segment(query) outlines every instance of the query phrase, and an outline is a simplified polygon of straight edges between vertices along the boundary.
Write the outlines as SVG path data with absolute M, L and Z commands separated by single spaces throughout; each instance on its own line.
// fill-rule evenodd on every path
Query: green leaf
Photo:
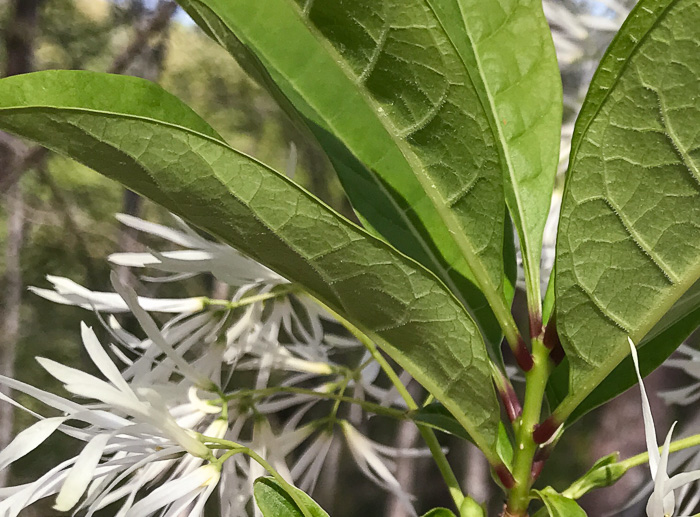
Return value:
M 619 463 L 619 453 L 616 452 L 600 458 L 583 476 L 570 485 L 563 493 L 561 494 L 572 499 L 578 499 L 592 490 L 613 485 L 625 474 L 628 469 L 625 465 Z
M 696 52 L 700 38 L 700 10 L 695 0 L 643 0 L 637 5 L 606 54 L 595 77 L 576 126 L 559 227 L 556 272 L 556 322 L 569 364 L 569 393 L 556 412 L 562 418 L 567 417 L 628 354 L 627 336 L 638 344 L 700 277 L 700 144 L 696 123 L 700 110 L 700 53 Z
M 492 461 L 498 461 L 495 451 L 500 409 L 491 381 L 488 355 L 476 325 L 456 299 L 431 272 L 343 218 L 287 178 L 195 128 L 194 113 L 181 107 L 184 116 L 179 120 L 170 109 L 164 115 L 162 106 L 177 104 L 177 100 L 153 84 L 133 78 L 69 71 L 52 71 L 0 80 L 0 128 L 34 140 L 73 158 L 157 202 L 287 278 L 304 286 L 308 292 L 357 326 L 448 408 Z M 116 93 L 108 110 L 100 99 L 111 91 Z M 80 91 L 80 95 L 67 94 L 63 103 L 59 93 Z M 46 92 L 50 92 L 50 103 L 42 101 Z
M 427 0 L 459 54 L 465 67 L 469 72 L 491 125 L 490 129 L 499 143 L 507 204 L 518 232 L 526 272 L 529 295 L 539 303 L 540 297 L 539 273 L 543 231 L 549 211 L 555 175 L 558 163 L 562 114 L 562 90 L 559 70 L 549 26 L 543 12 L 541 0 L 509 0 L 494 2 L 479 0 Z
M 434 508 L 426 513 L 421 517 L 456 517 L 454 513 L 451 510 L 443 508 Z
M 397 248 L 435 272 L 476 318 L 491 344 L 499 345 L 501 332 L 492 311 L 506 324 L 511 342 L 518 335 L 509 313 L 512 285 L 504 273 L 504 240 L 506 217 L 499 145 L 491 129 L 491 120 L 460 54 L 426 0 L 381 0 L 304 2 L 291 0 L 245 1 L 209 0 L 180 0 L 180 4 L 225 47 L 239 48 L 229 42 L 238 40 L 252 50 L 285 96 L 303 116 L 332 161 L 351 200 L 370 230 L 382 235 Z
M 273 478 L 269 477 L 263 477 L 255 480 L 254 487 L 254 496 L 257 504 L 264 517 L 305 517 L 301 511 L 288 491 Z M 305 493 L 295 487 L 291 487 L 297 499 L 303 502 L 305 511 L 313 517 L 328 517 L 328 513 L 323 510 L 314 500 Z
M 585 511 L 572 499 L 566 497 L 558 493 L 552 487 L 547 487 L 541 490 L 532 490 L 542 500 L 550 517 L 586 517 Z
M 484 508 L 475 501 L 475 500 L 468 496 L 466 496 L 459 509 L 459 513 L 460 517 L 485 517 L 485 513 Z
M 696 282 L 642 340 L 638 345 L 639 364 L 642 376 L 646 376 L 660 366 L 690 335 L 700 324 L 700 283 Z M 628 356 L 573 410 L 566 423 L 568 427 L 584 415 L 632 387 L 637 385 L 636 373 L 632 359 Z M 555 407 L 562 402 L 568 393 L 568 363 L 565 359 L 552 373 L 547 385 L 547 397 L 551 406 Z

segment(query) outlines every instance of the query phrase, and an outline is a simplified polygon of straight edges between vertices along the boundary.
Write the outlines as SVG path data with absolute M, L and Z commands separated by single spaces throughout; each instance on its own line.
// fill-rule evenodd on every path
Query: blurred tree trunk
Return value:
M 146 11 L 143 0 L 134 0 L 130 6 L 133 14 L 142 19 L 132 39 L 123 52 L 116 57 L 109 69 L 109 73 L 124 73 L 152 81 L 157 82 L 161 75 L 167 53 L 167 32 L 172 18 L 177 8 L 177 4 L 171 0 L 160 0 L 151 17 L 145 18 L 144 14 Z M 137 239 L 138 231 L 126 226 L 122 226 L 118 236 L 118 248 L 120 252 L 135 252 L 140 248 Z M 122 213 L 138 217 L 142 213 L 143 199 L 137 194 L 125 188 L 122 200 Z M 120 281 L 127 285 L 131 283 L 131 274 L 127 267 L 118 267 L 117 271 Z M 149 40 L 156 35 L 160 38 L 155 44 L 149 46 Z
M 17 181 L 5 192 L 8 224 L 8 236 L 5 244 L 6 266 L 3 282 L 4 287 L 0 295 L 0 373 L 6 376 L 13 376 L 16 346 L 20 333 L 20 312 L 22 297 L 22 274 L 20 257 L 24 241 L 24 203 L 21 186 Z M 39 6 L 42 0 L 13 0 L 12 11 L 5 28 L 6 64 L 4 75 L 8 76 L 31 72 L 33 68 L 33 49 L 37 26 Z M 11 439 L 13 424 L 13 407 L 3 403 L 0 407 L 0 450 L 4 449 Z M 9 169 L 20 167 L 20 159 L 12 145 L 0 146 L 0 163 Z M 7 481 L 7 468 L 0 471 L 0 487 L 5 486 Z M 3 386 L 0 390 L 8 395 L 10 390 Z M 6 170 L 3 174 L 13 174 L 14 171 Z

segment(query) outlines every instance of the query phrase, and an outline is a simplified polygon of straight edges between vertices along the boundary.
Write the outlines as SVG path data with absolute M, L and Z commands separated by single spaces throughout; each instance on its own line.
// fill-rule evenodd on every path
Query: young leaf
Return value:
M 572 499 L 566 497 L 558 493 L 552 487 L 547 487 L 541 490 L 534 490 L 544 504 L 549 516 L 552 517 L 586 517 L 585 511 Z
M 381 0 L 304 2 L 299 0 L 238 1 L 214 0 L 180 0 L 180 4 L 216 39 L 239 54 L 240 46 L 230 43 L 239 40 L 252 50 L 280 89 L 303 116 L 330 157 L 356 209 L 371 227 L 398 248 L 436 273 L 475 316 L 491 342 L 497 345 L 501 335 L 491 310 L 501 322 L 511 343 L 517 342 L 517 331 L 509 312 L 511 290 L 503 269 L 505 207 L 499 145 L 492 131 L 490 119 L 460 55 L 426 0 Z
M 476 325 L 456 299 L 432 273 L 337 214 L 287 178 L 197 129 L 196 115 L 182 106 L 163 113 L 163 107 L 177 105 L 177 100 L 153 84 L 133 78 L 69 71 L 52 71 L 0 80 L 0 128 L 34 140 L 73 158 L 148 197 L 295 282 L 367 334 L 450 410 L 492 461 L 497 463 L 496 446 L 500 410 L 492 385 L 487 352 Z M 106 107 L 102 99 L 111 93 L 113 101 Z
M 528 293 L 534 317 L 541 318 L 539 272 L 543 230 L 549 212 L 555 174 L 558 162 L 562 113 L 562 96 L 560 74 L 549 26 L 543 12 L 541 0 L 512 0 L 493 2 L 478 0 L 427 0 L 460 55 L 463 65 L 470 73 L 500 149 L 507 204 L 519 235 L 527 281 Z
M 555 412 L 561 421 L 628 355 L 627 336 L 639 343 L 700 277 L 700 143 L 695 122 L 700 114 L 700 56 L 698 52 L 700 11 L 695 0 L 643 0 L 637 5 L 606 54 L 595 77 L 576 126 L 559 230 L 556 271 L 556 321 L 569 364 L 569 394 Z
M 254 496 L 257 504 L 264 517 L 305 517 L 288 491 L 273 478 L 269 477 L 255 479 L 254 486 Z M 298 499 L 303 502 L 305 510 L 313 517 L 329 517 L 327 513 L 310 497 L 305 493 L 295 487 L 291 487 Z
M 459 517 L 485 517 L 486 515 L 483 507 L 476 502 L 475 500 L 468 496 L 464 498 L 464 500 L 460 506 L 459 511 Z
M 443 508 L 434 508 L 426 513 L 421 517 L 455 517 L 454 513 L 451 510 Z
M 596 489 L 613 485 L 626 473 L 629 468 L 622 463 L 619 463 L 619 453 L 615 452 L 599 459 L 595 463 L 586 473 L 570 485 L 563 493 L 564 496 L 573 499 L 578 499 L 587 493 Z

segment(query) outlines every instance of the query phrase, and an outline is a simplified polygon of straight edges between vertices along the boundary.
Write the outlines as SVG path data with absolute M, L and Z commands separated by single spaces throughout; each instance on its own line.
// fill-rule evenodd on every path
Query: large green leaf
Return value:
M 508 325 L 511 321 L 509 310 L 512 287 L 504 277 L 503 264 L 505 209 L 499 144 L 492 130 L 492 114 L 487 111 L 461 56 L 429 3 L 424 0 L 377 0 L 308 2 L 291 0 L 244 1 L 210 0 L 180 0 L 180 4 L 216 39 L 240 58 L 243 53 L 239 41 L 252 50 L 279 88 L 304 118 L 330 157 L 353 204 L 370 228 L 436 273 L 474 315 L 491 343 L 499 344 L 501 332 L 485 299 Z M 513 341 L 517 332 L 511 324 L 508 338 Z M 250 55 L 242 59 L 251 66 Z
M 700 277 L 700 133 L 696 128 L 700 110 L 700 31 L 700 7 L 696 0 L 644 0 L 639 3 L 608 50 L 595 77 L 576 126 L 558 236 L 556 274 L 556 322 L 569 364 L 569 395 L 556 412 L 563 419 L 628 355 L 627 335 L 638 344 Z
M 492 132 L 499 143 L 507 204 L 518 232 L 527 280 L 528 294 L 539 306 L 540 295 L 539 272 L 543 230 L 549 212 L 554 179 L 558 162 L 562 113 L 562 98 L 560 74 L 548 23 L 543 13 L 541 0 L 427 0 L 460 56 L 479 94 L 481 104 L 489 117 Z
M 303 513 L 288 491 L 277 481 L 273 478 L 269 477 L 255 479 L 254 486 L 254 497 L 259 509 L 264 517 L 303 517 Z M 329 517 L 327 512 L 326 512 L 304 492 L 294 487 L 291 487 L 295 495 L 303 504 L 306 511 L 313 517 Z
M 0 128 L 25 136 L 73 158 L 157 202 L 290 279 L 303 285 L 311 294 L 356 325 L 431 392 L 454 414 L 492 461 L 498 462 L 495 450 L 500 410 L 491 381 L 487 352 L 477 328 L 463 307 L 434 275 L 381 240 L 374 238 L 336 213 L 285 177 L 197 129 L 203 122 L 184 107 L 164 110 L 179 101 L 153 84 L 138 79 L 80 72 L 54 71 L 0 80 Z M 114 93 L 109 107 L 101 99 Z

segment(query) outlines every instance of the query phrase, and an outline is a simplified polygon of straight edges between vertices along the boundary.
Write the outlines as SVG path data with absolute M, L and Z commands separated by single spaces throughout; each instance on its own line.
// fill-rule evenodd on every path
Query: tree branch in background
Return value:
M 127 69 L 143 51 L 150 37 L 165 30 L 168 26 L 172 17 L 177 10 L 177 4 L 170 0 L 161 0 L 155 10 L 153 15 L 144 26 L 138 29 L 134 35 L 129 45 L 125 48 L 123 52 L 116 57 L 107 71 L 111 73 L 119 74 L 124 73 Z
M 74 239 L 79 253 L 83 255 L 86 259 L 84 263 L 87 280 L 90 285 L 98 285 L 98 276 L 96 271 L 90 254 L 89 249 L 84 237 L 84 233 L 78 222 L 74 212 L 74 205 L 56 184 L 46 167 L 44 162 L 37 167 L 37 171 L 40 179 L 49 189 L 54 200 L 56 209 L 61 212 L 65 223 L 65 227 Z

